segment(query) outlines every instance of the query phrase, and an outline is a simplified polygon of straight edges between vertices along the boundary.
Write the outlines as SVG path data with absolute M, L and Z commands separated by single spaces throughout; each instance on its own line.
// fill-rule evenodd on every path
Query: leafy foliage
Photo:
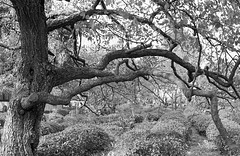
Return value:
M 196 115 L 190 116 L 189 119 L 193 126 L 200 132 L 206 131 L 209 125 L 212 121 L 212 117 L 210 115 L 202 114 L 198 114 Z
M 65 115 L 69 114 L 70 111 L 65 109 L 58 109 L 57 108 L 56 113 L 62 115 L 63 116 L 67 116 Z
M 232 115 L 232 120 L 239 124 L 240 126 L 240 112 L 233 112 Z
M 151 133 L 155 133 L 166 134 L 173 132 L 175 132 L 183 136 L 186 134 L 187 130 L 187 129 L 184 124 L 179 122 L 180 121 L 174 120 L 167 120 L 169 121 L 164 120 L 166 121 L 161 121 L 157 122 L 151 130 Z
M 55 156 L 76 155 L 89 155 L 100 152 L 108 151 L 111 149 L 113 140 L 110 136 L 101 129 L 97 127 L 89 125 L 78 125 L 80 124 L 73 126 L 66 129 L 64 131 L 48 135 L 43 136 L 40 140 L 40 144 L 38 148 L 38 155 L 41 156 Z
M 162 156 L 184 156 L 188 147 L 181 135 L 180 135 L 176 133 L 171 133 L 167 134 L 151 134 L 143 141 L 135 143 L 135 145 L 133 149 L 132 148 L 128 154 L 127 152 L 127 156 L 140 156 L 144 155 L 155 156 L 155 155 Z
M 184 124 L 186 127 L 189 127 L 190 125 L 188 121 L 181 110 L 176 110 L 178 111 L 174 111 L 168 112 L 162 115 L 160 119 L 162 121 L 176 120 L 177 121 L 180 123 Z
M 117 155 L 122 156 L 126 155 L 126 153 L 134 147 L 134 143 L 137 142 L 141 142 L 149 133 L 149 131 L 145 129 L 133 129 L 131 130 L 126 132 L 121 135 L 117 140 L 115 145 L 115 149 L 112 151 Z
M 42 137 L 44 135 L 52 134 L 50 133 L 55 133 L 61 131 L 65 129 L 65 126 L 62 125 L 54 122 L 42 122 L 41 125 L 41 133 Z

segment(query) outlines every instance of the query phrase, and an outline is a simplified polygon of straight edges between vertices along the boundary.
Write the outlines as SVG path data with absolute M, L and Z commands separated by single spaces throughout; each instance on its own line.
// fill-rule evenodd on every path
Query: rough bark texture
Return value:
M 12 2 L 17 14 L 21 32 L 21 51 L 17 68 L 17 81 L 10 100 L 8 113 L 6 119 L 2 140 L 2 147 L 0 155 L 9 156 L 30 156 L 35 155 L 36 150 L 39 140 L 39 128 L 45 104 L 41 103 L 36 103 L 32 109 L 28 110 L 23 110 L 22 105 L 23 100 L 22 99 L 28 96 L 32 93 L 42 91 L 49 92 L 51 89 L 50 82 L 50 74 L 47 73 L 47 64 L 48 60 L 47 51 L 47 29 L 45 21 L 44 6 L 43 1 L 38 0 L 34 1 L 30 0 L 12 0 Z

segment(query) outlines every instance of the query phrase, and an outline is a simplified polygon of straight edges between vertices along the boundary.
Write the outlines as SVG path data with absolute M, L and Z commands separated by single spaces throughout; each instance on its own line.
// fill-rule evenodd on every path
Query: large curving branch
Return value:
M 142 45 L 132 48 L 133 49 L 115 51 L 107 54 L 101 60 L 97 65 L 92 67 L 88 66 L 82 67 L 64 66 L 65 67 L 57 68 L 53 69 L 53 73 L 54 73 L 53 77 L 52 86 L 57 86 L 75 79 L 88 79 L 96 77 L 102 77 L 113 76 L 114 74 L 115 73 L 104 71 L 103 71 L 111 61 L 115 59 L 122 58 L 124 58 L 120 56 L 125 53 L 127 55 L 129 55 L 139 50 L 150 47 L 152 45 L 150 44 L 145 44 L 147 45 Z
M 151 70 L 145 69 L 141 69 L 141 70 L 130 72 L 132 73 L 129 73 L 121 75 L 117 75 L 111 76 L 100 78 L 97 79 L 86 83 L 81 85 L 81 86 L 75 88 L 70 91 L 71 96 L 74 96 L 78 94 L 89 90 L 90 89 L 100 85 L 109 83 L 113 82 L 117 83 L 121 82 L 130 81 L 134 80 L 136 78 L 151 74 Z
M 191 72 L 195 72 L 195 67 L 189 63 L 184 61 L 178 56 L 174 53 L 164 49 L 143 49 L 141 50 L 135 51 L 131 53 L 127 53 L 127 51 L 125 50 L 119 50 L 111 52 L 102 57 L 98 64 L 93 68 L 95 68 L 101 70 L 105 69 L 109 62 L 110 62 L 113 60 L 121 58 L 135 58 L 149 56 L 159 56 L 167 58 L 172 60 L 183 67 L 191 71 Z
M 113 73 L 101 70 L 86 66 L 85 67 L 81 67 L 65 66 L 67 67 L 58 68 L 53 71 L 54 75 L 53 75 L 54 77 L 52 81 L 52 86 L 57 86 L 75 79 L 90 79 L 96 77 L 105 77 L 114 75 Z
M 129 74 L 107 76 L 102 78 L 98 78 L 95 80 L 91 80 L 86 83 L 67 91 L 63 93 L 59 96 L 57 96 L 44 92 L 39 92 L 30 94 L 28 97 L 22 98 L 22 107 L 25 111 L 26 110 L 30 109 L 38 103 L 47 103 L 53 105 L 67 105 L 69 104 L 72 97 L 76 95 L 89 90 L 90 89 L 100 85 L 109 83 L 114 82 L 118 83 L 119 82 L 131 81 L 138 77 L 151 74 L 151 70 L 141 69 L 142 70 L 135 71 Z
M 136 58 L 148 56 L 158 56 L 167 58 L 173 61 L 181 66 L 191 72 L 196 72 L 196 70 L 194 66 L 188 62 L 184 61 L 184 60 L 174 53 L 168 50 L 162 49 L 143 49 L 150 46 L 144 45 L 141 47 L 137 47 L 127 50 L 119 50 L 108 53 L 102 57 L 98 63 L 95 66 L 91 67 L 79 67 L 81 68 L 69 67 L 71 66 L 60 68 L 55 70 L 54 82 L 53 86 L 59 85 L 72 80 L 77 79 L 87 79 L 97 77 L 103 77 L 112 75 L 113 73 L 103 71 L 112 60 L 123 58 Z M 204 74 L 209 77 L 213 79 L 219 84 L 225 87 L 229 87 L 229 86 L 228 82 L 224 79 L 223 80 L 221 75 L 214 72 L 208 71 L 202 69 L 198 69 L 198 75 Z

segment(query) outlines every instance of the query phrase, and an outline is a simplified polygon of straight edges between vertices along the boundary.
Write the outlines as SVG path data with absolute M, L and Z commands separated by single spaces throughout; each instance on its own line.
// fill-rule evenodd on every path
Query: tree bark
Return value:
M 19 59 L 17 63 L 17 80 L 13 91 L 10 99 L 8 111 L 3 131 L 1 152 L 0 155 L 7 156 L 31 156 L 36 155 L 36 150 L 39 140 L 39 133 L 40 123 L 44 109 L 45 105 L 44 103 L 35 103 L 31 109 L 27 110 L 23 109 L 22 104 L 25 100 L 21 100 L 29 96 L 30 94 L 41 91 L 48 92 L 52 89 L 50 84 L 51 80 L 51 75 L 48 70 L 48 66 L 47 45 L 48 47 L 46 20 L 44 10 L 44 1 L 40 0 L 11 0 L 16 11 L 18 18 L 21 34 L 21 51 L 19 55 Z
M 218 101 L 217 97 L 215 93 L 213 93 L 210 99 L 211 99 L 211 115 L 215 125 L 218 130 L 223 141 L 224 147 L 225 145 L 224 149 L 227 153 L 228 151 L 230 152 L 234 152 L 236 147 L 234 143 L 230 137 L 227 131 L 224 127 L 219 116 L 218 111 Z

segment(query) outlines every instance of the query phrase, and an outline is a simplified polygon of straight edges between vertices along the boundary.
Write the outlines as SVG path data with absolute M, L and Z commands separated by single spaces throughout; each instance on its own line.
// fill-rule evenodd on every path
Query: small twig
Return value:
M 124 59 L 124 60 L 119 62 L 116 67 L 115 71 L 115 75 L 119 75 L 119 69 L 122 64 L 126 63 L 127 65 L 128 59 Z
M 174 61 L 171 61 L 171 67 L 173 70 L 175 76 L 183 82 L 184 82 L 185 85 L 189 88 L 190 88 L 189 84 L 184 80 L 182 79 L 180 75 L 179 76 L 174 65 Z
M 67 48 L 64 48 L 67 50 L 68 54 L 73 60 L 81 62 L 83 66 L 86 66 L 86 61 L 83 59 L 79 57 L 76 57 L 71 54 L 73 52 L 71 51 Z M 78 65 L 75 61 L 74 63 L 78 66 Z
M 139 81 L 139 82 L 141 85 L 142 86 L 153 94 L 160 100 L 164 103 L 164 100 L 153 91 L 151 89 L 144 85 Z
M 96 0 L 92 7 L 94 9 L 96 9 L 97 6 L 100 2 L 101 1 L 103 0 Z
M 89 111 L 93 113 L 97 116 L 99 116 L 99 114 L 98 114 L 92 110 L 88 105 L 87 107 L 87 103 L 86 105 L 88 98 L 88 96 L 81 93 L 79 94 L 83 97 L 85 97 L 85 100 L 83 106 L 87 108 Z

